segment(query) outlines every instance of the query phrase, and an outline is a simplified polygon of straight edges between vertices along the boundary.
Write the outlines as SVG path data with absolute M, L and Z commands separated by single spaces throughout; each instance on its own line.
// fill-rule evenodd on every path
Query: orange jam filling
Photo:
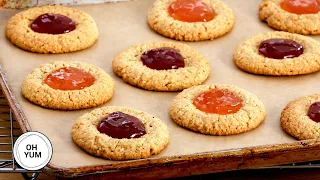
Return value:
M 283 0 L 280 5 L 281 5 L 282 9 L 291 13 L 300 14 L 315 14 L 319 12 L 320 10 L 320 0 Z
M 168 11 L 171 17 L 172 17 L 176 20 L 187 22 L 207 22 L 213 19 L 215 15 L 212 9 L 206 4 L 203 1 L 199 0 L 178 0 L 174 2 L 169 6 Z
M 55 71 L 48 75 L 44 82 L 49 86 L 54 89 L 61 90 L 80 90 L 90 86 L 94 83 L 95 79 L 91 74 L 80 69 L 72 67 L 64 67 L 66 68 L 61 68 Z
M 194 100 L 194 104 L 196 108 L 204 112 L 209 113 L 213 113 L 223 115 L 235 113 L 241 109 L 242 105 L 242 99 L 240 98 L 234 93 L 226 89 L 219 89 L 215 88 L 201 94 L 197 96 Z

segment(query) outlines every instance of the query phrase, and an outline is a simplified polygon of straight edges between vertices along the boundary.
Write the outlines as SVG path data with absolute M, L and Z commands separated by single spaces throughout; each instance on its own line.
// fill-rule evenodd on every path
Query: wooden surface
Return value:
M 174 179 L 177 180 L 187 180 L 191 179 L 200 180 L 204 179 L 227 180 L 253 180 L 257 179 L 262 180 L 294 180 L 306 179 L 311 180 L 320 180 L 320 168 L 318 169 L 279 169 L 257 170 L 249 170 L 229 172 L 218 173 L 206 175 L 198 176 L 193 176 Z M 9 120 L 9 107 L 0 90 L 0 120 Z M 0 180 L 10 180 L 12 179 L 23 180 L 22 174 L 10 173 L 4 173 L 0 175 Z M 40 180 L 53 180 L 57 178 L 51 177 L 41 172 L 37 179 Z M 0 129 L 0 134 L 9 134 L 10 130 Z M 10 159 L 10 155 L 6 155 L 0 154 L 0 159 Z M 10 146 L 0 146 L 0 150 L 10 150 Z M 10 142 L 10 138 L 1 138 L 0 142 Z M 0 122 L 0 126 L 5 126 L 10 127 L 8 122 Z M 19 129 L 15 129 L 14 134 L 18 135 L 22 133 Z M 14 127 L 18 128 L 18 124 L 14 122 Z

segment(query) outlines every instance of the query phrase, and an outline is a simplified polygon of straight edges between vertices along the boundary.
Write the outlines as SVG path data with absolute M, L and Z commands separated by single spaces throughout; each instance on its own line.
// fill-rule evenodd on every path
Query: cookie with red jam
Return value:
M 259 16 L 262 21 L 266 21 L 269 26 L 275 29 L 284 31 L 306 35 L 313 34 L 320 34 L 320 0 L 263 0 L 259 7 Z
M 281 114 L 280 120 L 283 130 L 292 136 L 299 140 L 303 140 L 320 138 L 320 94 L 315 94 L 307 96 L 301 97 L 289 103 L 284 109 Z
M 124 107 L 108 106 L 102 108 L 96 109 L 79 117 L 73 126 L 71 132 L 73 141 L 81 148 L 92 155 L 113 160 L 123 160 L 147 158 L 162 151 L 169 143 L 169 132 L 166 125 L 159 119 L 147 113 L 137 110 Z
M 52 63 L 42 65 L 34 70 L 26 76 L 22 84 L 21 92 L 24 97 L 35 104 L 49 109 L 66 110 L 75 110 L 95 107 L 108 101 L 113 96 L 115 84 L 110 76 L 101 69 L 93 65 L 87 63 L 74 61 L 68 62 L 57 61 Z
M 170 115 L 173 121 L 174 121 L 179 125 L 187 129 L 204 134 L 215 135 L 230 135 L 243 133 L 251 130 L 259 126 L 264 121 L 266 114 L 266 110 L 263 103 L 255 95 L 237 87 L 229 85 L 202 85 L 198 86 L 195 86 L 185 90 L 178 94 L 173 100 L 170 107 Z
M 134 86 L 149 90 L 160 91 L 179 91 L 192 86 L 201 84 L 206 80 L 210 73 L 210 67 L 206 58 L 191 47 L 180 43 L 162 42 L 151 42 L 149 43 L 135 45 L 120 53 L 113 59 L 113 71 L 126 82 Z
M 255 74 L 272 75 L 276 76 L 289 75 L 309 74 L 320 70 L 320 52 L 319 47 L 320 43 L 312 38 L 301 35 L 285 32 L 280 32 L 274 31 L 256 35 L 247 39 L 238 45 L 233 55 L 234 62 L 238 67 L 244 71 Z
M 40 7 L 35 7 L 21 12 L 11 17 L 6 26 L 6 37 L 15 45 L 25 50 L 38 53 L 64 53 L 82 50 L 88 48 L 94 44 L 98 38 L 98 28 L 91 16 L 79 10 L 61 6 L 44 6 Z
M 235 19 L 233 11 L 225 4 L 219 0 L 156 0 L 153 5 L 148 12 L 148 23 L 151 28 L 156 32 L 166 37 L 173 39 L 184 41 L 193 41 L 212 40 L 216 38 L 220 37 L 231 31 L 235 23 Z

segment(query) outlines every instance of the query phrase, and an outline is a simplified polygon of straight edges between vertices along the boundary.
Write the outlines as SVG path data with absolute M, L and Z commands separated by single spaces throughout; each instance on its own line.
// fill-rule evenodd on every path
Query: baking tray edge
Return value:
M 301 162 L 320 160 L 320 139 L 312 139 L 314 140 L 298 141 L 291 143 L 263 146 L 250 147 L 235 149 L 186 155 L 180 156 L 163 157 L 158 159 L 152 158 L 137 160 L 123 162 L 116 164 L 105 164 L 93 166 L 62 167 L 49 163 L 42 171 L 55 176 L 68 178 L 72 177 L 89 176 L 96 179 L 106 178 L 119 179 L 126 179 L 130 178 L 141 179 L 151 178 L 153 179 L 179 177 L 235 170 L 246 169 Z M 3 93 L 6 98 L 23 133 L 27 132 L 32 130 L 12 90 L 0 64 L 0 83 Z
M 60 4 L 69 5 L 89 4 L 109 3 L 119 2 L 124 1 L 130 1 L 128 0 L 41 0 L 43 1 L 35 0 L 0 0 L 0 8 L 11 9 L 23 9 L 37 6 L 50 5 L 62 5 Z

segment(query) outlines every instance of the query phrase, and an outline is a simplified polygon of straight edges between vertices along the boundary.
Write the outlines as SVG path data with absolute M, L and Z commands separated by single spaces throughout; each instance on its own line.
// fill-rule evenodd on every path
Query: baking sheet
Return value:
M 100 33 L 98 42 L 92 47 L 86 50 L 69 54 L 51 55 L 36 54 L 21 50 L 10 43 L 5 37 L 4 28 L 8 19 L 18 11 L 14 10 L 0 10 L 0 62 L 15 95 L 33 131 L 39 131 L 48 136 L 53 145 L 53 157 L 50 163 L 61 167 L 71 167 L 104 164 L 116 164 L 121 162 L 106 160 L 91 156 L 76 146 L 72 141 L 70 133 L 72 125 L 79 116 L 94 109 L 69 112 L 45 109 L 32 104 L 22 97 L 20 89 L 23 78 L 30 72 L 39 65 L 59 60 L 68 61 L 84 61 L 103 68 L 114 80 L 116 84 L 115 93 L 111 101 L 102 106 L 114 105 L 135 108 L 149 113 L 162 119 L 168 127 L 171 137 L 168 147 L 161 153 L 151 158 L 187 155 L 191 154 L 256 146 L 294 142 L 295 140 L 282 131 L 279 121 L 279 117 L 283 108 L 288 102 L 301 96 L 319 92 L 320 88 L 317 84 L 320 77 L 320 73 L 290 77 L 280 77 L 260 76 L 244 73 L 233 64 L 232 55 L 236 45 L 248 37 L 256 34 L 273 30 L 258 19 L 258 6 L 261 1 L 253 0 L 224 0 L 234 11 L 236 18 L 236 25 L 230 33 L 216 40 L 199 42 L 185 42 L 206 56 L 211 65 L 212 71 L 209 78 L 204 84 L 232 84 L 245 89 L 257 95 L 265 104 L 267 111 L 266 120 L 256 129 L 243 134 L 230 136 L 211 136 L 195 133 L 180 127 L 170 120 L 168 112 L 170 102 L 177 93 L 169 92 L 153 92 L 140 89 L 125 83 L 113 73 L 111 63 L 114 56 L 125 49 L 134 44 L 152 41 L 174 41 L 157 34 L 148 27 L 146 17 L 148 8 L 153 4 L 153 0 L 141 0 L 143 1 L 126 2 L 111 4 L 89 5 L 74 7 L 89 13 L 96 20 Z M 319 39 L 316 35 L 312 37 Z

